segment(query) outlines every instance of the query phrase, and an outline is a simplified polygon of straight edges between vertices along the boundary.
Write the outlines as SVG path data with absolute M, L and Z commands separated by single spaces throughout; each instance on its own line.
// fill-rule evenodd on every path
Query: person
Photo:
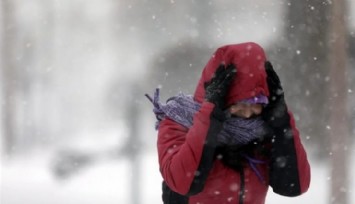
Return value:
M 308 190 L 310 182 L 310 166 L 296 126 L 293 115 L 286 105 L 284 94 L 279 78 L 271 64 L 266 58 L 263 48 L 258 44 L 251 42 L 242 43 L 223 46 L 217 49 L 206 65 L 193 96 L 181 93 L 168 99 L 165 105 L 159 101 L 159 88 L 155 93 L 153 98 L 146 95 L 154 105 L 154 110 L 157 120 L 156 127 L 158 131 L 157 148 L 161 175 L 164 181 L 162 187 L 163 193 L 162 197 L 164 204 L 222 204 L 226 203 L 243 204 L 264 204 L 269 185 L 276 194 L 292 197 L 300 195 Z

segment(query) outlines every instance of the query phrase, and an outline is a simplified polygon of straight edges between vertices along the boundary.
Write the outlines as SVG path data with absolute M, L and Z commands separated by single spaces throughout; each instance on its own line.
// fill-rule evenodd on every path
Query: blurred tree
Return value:
M 31 127 L 32 141 L 37 143 L 47 145 L 52 141 L 53 137 L 57 134 L 56 130 L 57 128 L 55 122 L 58 116 L 55 113 L 55 97 L 56 94 L 53 90 L 53 83 L 55 76 L 52 70 L 55 65 L 54 59 L 55 39 L 55 27 L 57 26 L 58 20 L 54 18 L 57 14 L 54 1 L 40 0 L 37 3 L 38 8 L 42 13 L 41 17 L 34 19 L 34 24 L 32 32 L 34 33 L 35 53 L 35 58 L 31 70 L 33 72 L 31 84 L 32 86 L 30 102 L 32 106 L 31 108 L 32 111 L 28 117 L 32 119 L 33 123 Z M 44 111 L 43 110 L 44 107 L 50 107 Z
M 346 108 L 347 94 L 346 73 L 347 59 L 347 40 L 350 32 L 345 28 L 347 24 L 346 19 L 345 1 L 334 1 L 330 2 L 319 0 L 311 1 L 305 0 L 295 2 L 289 1 L 284 5 L 287 7 L 286 20 L 284 26 L 284 35 L 279 39 L 278 46 L 271 56 L 276 66 L 287 83 L 284 84 L 288 102 L 299 120 L 298 123 L 301 131 L 316 147 L 318 158 L 327 159 L 330 152 L 331 156 L 332 172 L 331 174 L 332 182 L 330 203 L 347 203 L 348 155 L 346 150 L 350 149 L 348 141 L 349 129 L 348 113 Z
M 15 37 L 17 33 L 16 19 L 14 15 L 14 8 L 13 1 L 9 0 L 2 0 L 1 5 L 1 19 L 3 20 L 2 39 L 1 38 L 2 44 L 1 54 L 2 62 L 1 66 L 2 76 L 1 80 L 3 91 L 2 89 L 2 94 L 3 94 L 1 103 L 2 115 L 3 138 L 4 150 L 7 155 L 10 155 L 14 146 L 16 135 L 16 110 L 16 99 L 18 92 L 19 87 L 18 80 L 15 79 L 18 75 L 18 68 L 16 65 L 16 57 L 14 48 L 15 42 Z
M 323 91 L 319 90 L 329 90 L 329 68 L 327 58 L 327 33 L 329 25 L 329 5 L 326 1 L 320 0 L 308 1 L 310 0 L 301 0 L 296 2 L 289 0 L 285 2 L 286 12 L 286 19 L 283 24 L 283 33 L 276 43 L 276 49 L 272 50 L 270 57 L 276 68 L 280 73 L 281 78 L 283 78 L 285 90 L 286 98 L 290 107 L 294 113 L 299 127 L 303 137 L 315 145 L 319 157 L 324 157 L 329 150 L 327 137 L 328 133 L 327 128 L 328 124 L 329 112 L 327 101 L 328 95 Z
M 348 66 L 349 68 L 347 76 L 348 86 L 349 87 L 350 87 L 348 91 L 349 95 L 348 94 L 349 98 L 348 104 L 350 113 L 349 112 L 349 116 L 351 121 L 350 132 L 351 130 L 351 142 L 354 142 L 355 136 L 355 88 L 354 90 L 355 84 L 355 31 L 351 31 L 348 40 L 349 48 L 348 46 L 349 53 L 348 51 L 349 62 Z
M 348 93 L 347 79 L 346 75 L 348 74 L 347 67 L 348 58 L 347 57 L 348 35 L 346 16 L 346 0 L 338 0 L 340 1 L 335 1 L 331 4 L 330 17 L 329 22 L 330 22 L 328 42 L 329 52 L 328 54 L 330 69 L 329 75 L 330 79 L 329 100 L 330 118 L 329 124 L 331 148 L 331 186 L 330 203 L 333 204 L 338 203 L 345 204 L 349 203 L 348 177 L 349 167 L 348 163 L 351 147 L 351 143 L 349 143 L 349 126 L 351 122 L 349 121 L 347 105 Z
M 131 203 L 133 204 L 137 204 L 141 203 L 140 197 L 142 192 L 139 190 L 141 185 L 141 172 L 143 172 L 141 166 L 140 156 L 142 152 L 143 146 L 140 135 L 139 126 L 139 118 L 141 118 L 141 107 L 138 101 L 141 96 L 139 86 L 135 84 L 131 85 L 128 92 L 132 94 L 127 99 L 126 104 L 128 104 L 127 108 L 125 112 L 125 115 L 127 119 L 127 125 L 129 130 L 129 134 L 127 142 L 124 148 L 123 153 L 131 164 L 131 183 L 130 181 Z
M 50 14 L 52 14 L 49 3 L 42 5 L 39 1 L 31 2 L 32 9 L 25 9 L 28 5 L 24 4 L 20 4 L 16 1 L 2 0 L 1 4 L 3 25 L 2 36 L 2 72 L 3 102 L 2 100 L 4 139 L 5 150 L 9 155 L 14 151 L 24 150 L 30 148 L 34 145 L 46 140 L 40 137 L 44 129 L 48 128 L 44 121 L 49 121 L 47 112 L 42 110 L 44 102 L 49 102 L 43 96 L 43 77 L 50 62 L 50 54 L 52 44 L 48 38 L 51 34 L 51 21 Z M 33 11 L 45 12 L 45 18 L 41 18 L 40 15 L 31 15 Z M 45 137 L 50 136 L 45 133 Z

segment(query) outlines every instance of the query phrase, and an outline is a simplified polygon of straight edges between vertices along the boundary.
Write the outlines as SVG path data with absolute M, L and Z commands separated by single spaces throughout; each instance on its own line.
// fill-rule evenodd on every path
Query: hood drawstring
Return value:
M 261 174 L 259 170 L 258 170 L 256 165 L 259 164 L 264 164 L 267 162 L 265 161 L 260 160 L 256 159 L 255 159 L 243 153 L 241 153 L 241 157 L 242 155 L 248 162 L 250 166 L 253 170 L 261 182 L 264 183 L 265 181 Z

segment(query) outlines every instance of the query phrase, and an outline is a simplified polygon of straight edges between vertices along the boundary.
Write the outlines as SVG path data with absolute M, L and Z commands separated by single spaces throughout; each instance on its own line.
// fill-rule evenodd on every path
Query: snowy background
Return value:
M 274 45 L 283 42 L 294 33 L 284 33 L 284 28 L 288 27 L 287 8 L 291 7 L 291 1 L 226 0 L 199 2 L 194 1 L 132 0 L 60 0 L 0 0 L 1 71 L 0 92 L 2 122 L 0 126 L 0 204 L 60 204 L 144 204 L 161 203 L 161 177 L 158 170 L 157 154 L 155 149 L 156 135 L 151 107 L 143 94 L 152 93 L 155 87 L 161 86 L 164 96 L 174 94 L 178 90 L 192 92 L 198 75 L 214 50 L 221 45 L 250 41 L 258 42 L 270 52 L 270 58 L 275 57 Z M 301 129 L 302 137 L 310 159 L 312 170 L 312 180 L 309 192 L 297 198 L 285 198 L 269 191 L 266 203 L 330 203 L 332 179 L 331 173 L 333 153 L 328 147 L 317 145 L 330 140 L 326 135 L 320 139 L 307 129 Z M 345 88 L 348 114 L 347 125 L 350 139 L 348 145 L 343 147 L 349 158 L 344 158 L 348 172 L 355 172 L 355 151 L 353 141 L 355 130 L 355 108 L 354 83 L 351 79 L 355 77 L 355 0 L 349 0 L 345 15 L 348 40 L 347 46 L 349 51 L 346 61 L 348 84 Z M 302 96 L 298 95 L 299 101 L 292 100 L 297 121 L 314 125 L 319 120 L 302 115 L 302 99 L 318 95 L 302 88 L 286 82 L 294 82 L 292 76 L 286 75 L 290 70 L 285 69 L 275 61 L 289 99 L 294 99 L 292 93 L 302 92 Z M 332 5 L 332 1 L 315 1 L 312 5 L 305 0 L 294 4 L 304 4 L 310 13 L 321 13 L 319 9 L 325 9 Z M 338 191 L 346 192 L 349 198 L 348 204 L 355 203 L 355 179 L 349 176 L 348 185 Z M 299 56 L 307 50 L 297 50 L 297 40 L 285 45 L 288 51 Z M 170 67 L 195 68 L 190 72 L 181 72 L 177 69 L 168 69 L 170 63 Z M 305 31 L 312 30 L 307 24 L 311 21 L 305 16 L 304 21 Z M 332 127 L 324 124 L 323 128 L 326 133 Z M 182 62 L 175 66 L 173 59 Z M 325 81 L 332 77 L 325 75 Z

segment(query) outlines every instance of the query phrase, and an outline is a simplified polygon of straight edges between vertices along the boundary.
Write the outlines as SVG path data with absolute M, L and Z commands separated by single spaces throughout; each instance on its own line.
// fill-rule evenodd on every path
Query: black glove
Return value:
M 221 160 L 223 164 L 233 169 L 238 171 L 242 169 L 245 164 L 245 159 L 242 157 L 241 152 L 241 147 L 238 145 L 227 145 L 223 146 L 220 146 L 216 148 L 216 153 L 215 151 L 216 157 L 216 158 Z
M 224 64 L 221 64 L 217 69 L 214 75 L 210 81 L 205 83 L 205 99 L 210 102 L 215 104 L 218 107 L 223 110 L 225 105 L 225 97 L 227 94 L 230 85 L 236 73 L 236 69 L 234 65 L 232 64 L 228 65 L 226 69 Z
M 288 113 L 287 108 L 284 97 L 284 92 L 282 88 L 280 80 L 278 76 L 274 70 L 272 65 L 270 62 L 266 61 L 265 63 L 265 67 L 267 75 L 267 81 L 268 87 L 270 94 L 269 99 L 269 103 L 264 109 L 262 113 L 262 115 L 265 121 L 273 128 L 283 127 L 284 125 L 288 124 L 290 119 Z
M 272 137 L 272 142 L 270 154 L 269 183 L 275 193 L 287 196 L 293 196 L 300 195 L 299 173 L 298 170 L 297 154 L 294 142 L 294 136 L 290 122 L 290 116 L 288 113 L 284 97 L 284 93 L 279 79 L 270 62 L 266 62 L 265 67 L 267 75 L 267 81 L 270 94 L 269 103 L 264 109 L 262 114 L 267 124 L 271 127 L 273 132 Z
M 233 169 L 238 171 L 242 169 L 247 163 L 248 162 L 247 157 L 255 158 L 255 155 L 259 155 L 266 156 L 269 154 L 268 149 L 264 146 L 262 142 L 256 140 L 244 145 L 227 145 L 219 146 L 217 147 L 215 152 L 216 156 L 216 160 L 217 159 L 221 160 L 223 164 Z

